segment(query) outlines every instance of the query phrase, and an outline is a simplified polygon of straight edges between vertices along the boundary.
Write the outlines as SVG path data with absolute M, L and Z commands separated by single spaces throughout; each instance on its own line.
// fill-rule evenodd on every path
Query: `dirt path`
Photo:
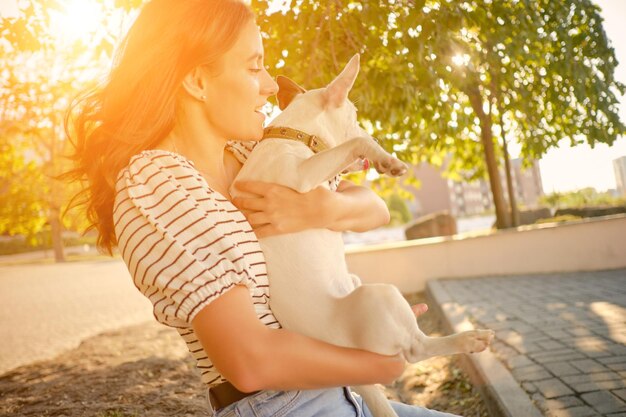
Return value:
M 134 286 L 125 265 L 119 260 L 69 262 L 64 264 L 0 266 L 0 374 L 16 367 L 52 357 L 78 346 L 81 341 L 104 332 L 148 321 L 153 318 L 151 304 Z
M 104 333 L 86 340 L 78 347 L 54 358 L 18 368 L 0 376 L 0 415 L 7 416 L 125 417 L 138 416 L 206 416 L 205 390 L 184 343 L 174 330 L 151 321 L 146 323 Z M 488 417 L 480 396 L 452 358 L 436 358 L 408 367 L 401 379 L 386 390 L 391 398 L 469 417 Z M 440 324 L 432 311 L 420 319 L 420 327 L 428 334 L 437 334 Z M 409 298 L 414 303 L 425 301 L 422 293 Z

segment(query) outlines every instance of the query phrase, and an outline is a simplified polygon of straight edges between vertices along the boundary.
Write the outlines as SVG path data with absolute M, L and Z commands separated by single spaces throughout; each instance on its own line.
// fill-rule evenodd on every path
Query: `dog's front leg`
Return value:
M 370 137 L 356 137 L 337 146 L 314 155 L 300 163 L 297 174 L 299 179 L 296 190 L 300 192 L 307 192 L 324 182 L 329 180 L 342 171 L 359 158 L 366 158 L 371 160 L 376 168 L 381 173 L 385 173 L 395 176 L 403 175 L 407 169 L 406 165 L 402 162 L 390 155 L 383 149 Z

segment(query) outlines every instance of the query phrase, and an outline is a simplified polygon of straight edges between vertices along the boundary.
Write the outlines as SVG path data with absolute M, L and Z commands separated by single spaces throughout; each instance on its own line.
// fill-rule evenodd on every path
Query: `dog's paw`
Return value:
M 373 161 L 373 165 L 379 174 L 386 174 L 392 176 L 401 176 L 405 174 L 408 169 L 406 165 L 401 161 L 391 156 L 388 155 L 384 157 L 377 160 Z
M 495 331 L 482 329 L 469 331 L 464 332 L 459 335 L 461 346 L 461 351 L 465 353 L 475 353 L 484 351 L 489 345 L 495 336 Z

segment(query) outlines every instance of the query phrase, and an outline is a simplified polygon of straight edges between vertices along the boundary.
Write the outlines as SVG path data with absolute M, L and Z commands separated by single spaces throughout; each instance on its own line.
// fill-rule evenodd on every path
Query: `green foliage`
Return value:
M 537 159 L 566 136 L 573 144 L 602 142 L 610 145 L 626 128 L 617 116 L 618 96 L 624 92 L 624 86 L 613 78 L 617 61 L 603 29 L 598 9 L 590 0 L 572 1 L 493 1 L 489 0 L 445 1 L 402 0 L 385 2 L 297 0 L 288 11 L 260 16 L 259 21 L 270 42 L 265 42 L 267 62 L 272 72 L 286 74 L 310 89 L 327 84 L 355 52 L 362 53 L 361 72 L 352 93 L 359 109 L 360 121 L 382 140 L 384 147 L 412 165 L 426 161 L 440 166 L 449 154 L 448 171 L 469 180 L 484 178 L 490 163 L 492 173 L 502 152 L 496 147 L 494 156 L 485 155 L 486 131 L 518 141 L 524 160 Z M 263 14 L 267 2 L 253 1 L 253 5 Z
M 360 121 L 381 140 L 384 147 L 412 165 L 423 162 L 444 165 L 452 176 L 469 180 L 481 178 L 502 157 L 498 147 L 490 159 L 484 155 L 485 131 L 519 142 L 524 160 L 537 159 L 566 136 L 574 145 L 582 142 L 611 144 L 626 128 L 617 115 L 618 97 L 626 88 L 613 78 L 617 62 L 603 30 L 598 8 L 590 0 L 566 1 L 503 1 L 481 0 L 451 1 L 398 0 L 386 2 L 294 0 L 287 11 L 267 15 L 268 2 L 253 0 L 265 38 L 266 61 L 273 74 L 282 73 L 310 88 L 326 85 L 356 51 L 362 54 L 361 72 L 352 94 L 359 108 Z M 101 4 L 101 22 L 81 38 L 60 42 L 51 25 L 52 16 L 64 7 L 60 0 L 23 1 L 17 18 L 0 18 L 0 173 L 0 233 L 34 235 L 43 229 L 51 214 L 63 208 L 73 190 L 49 179 L 63 170 L 62 155 L 66 148 L 62 124 L 63 114 L 72 96 L 93 85 L 108 67 L 122 25 L 113 18 L 121 13 L 127 19 L 143 0 L 117 0 Z M 399 188 L 396 179 L 380 178 L 373 185 L 384 196 Z M 76 227 L 81 215 L 65 221 Z
M 18 16 L 0 19 L 0 84 L 0 216 L 0 235 L 23 235 L 30 245 L 43 245 L 42 236 L 49 236 L 45 229 L 58 222 L 59 213 L 63 212 L 71 196 L 76 193 L 80 184 L 63 184 L 53 178 L 67 169 L 68 162 L 64 157 L 68 147 L 63 125 L 64 115 L 72 98 L 82 91 L 94 86 L 108 68 L 119 25 L 112 18 L 120 10 L 101 4 L 101 24 L 76 39 L 65 39 L 54 25 L 54 18 L 64 11 L 66 4 L 57 0 L 42 0 L 35 2 L 21 2 Z M 86 228 L 84 213 L 74 212 L 62 219 L 63 225 L 68 229 L 79 230 Z M 130 11 L 139 4 L 139 0 L 116 0 L 116 5 Z M 61 243 L 60 230 L 51 238 Z
M 539 204 L 554 208 L 579 208 L 595 206 L 617 206 L 626 205 L 626 197 L 613 197 L 609 192 L 599 193 L 593 188 L 585 188 L 579 190 L 561 193 L 555 192 L 541 196 L 539 199 Z
M 583 218 L 579 216 L 569 215 L 560 215 L 562 216 L 558 216 L 549 218 L 540 219 L 535 222 L 535 224 L 556 223 L 566 222 L 570 221 L 574 221 L 582 219 Z
M 405 224 L 411 221 L 412 217 L 407 205 L 406 200 L 396 193 L 392 193 L 387 198 L 386 196 L 385 201 L 389 210 L 391 219 L 390 220 L 389 226 L 396 226 Z
M 45 225 L 35 235 L 30 235 L 28 239 L 23 235 L 18 235 L 10 239 L 6 239 L 0 240 L 0 255 L 14 254 L 39 250 L 47 250 L 52 249 L 52 236 L 49 224 Z M 77 246 L 86 244 L 92 246 L 96 246 L 96 236 L 93 234 L 87 234 L 83 236 L 71 237 L 65 236 L 63 239 L 64 246 Z
M 0 130 L 0 235 L 8 234 L 13 235 L 17 234 L 25 236 L 28 242 L 35 244 L 34 236 L 46 225 L 45 211 L 46 207 L 42 200 L 42 195 L 45 195 L 46 185 L 42 174 L 35 162 L 27 160 L 24 156 L 25 150 L 22 143 L 16 140 L 11 144 L 8 140 L 9 134 Z

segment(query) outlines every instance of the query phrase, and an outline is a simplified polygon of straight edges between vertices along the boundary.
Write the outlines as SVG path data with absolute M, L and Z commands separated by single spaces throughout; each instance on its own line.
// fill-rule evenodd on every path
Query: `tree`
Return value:
M 540 203 L 555 209 L 566 208 L 601 207 L 626 205 L 626 198 L 622 197 L 614 197 L 608 192 L 599 193 L 593 188 L 584 188 L 578 190 L 566 192 L 553 192 L 540 197 Z
M 396 193 L 391 193 L 385 200 L 390 213 L 391 218 L 389 224 L 391 226 L 404 225 L 410 221 L 411 221 L 412 217 L 405 200 L 400 195 Z
M 6 122 L 1 122 L 0 129 L 0 232 L 23 235 L 32 244 L 36 243 L 34 234 L 44 228 L 47 219 L 42 214 L 45 210 L 39 191 L 45 190 L 45 179 L 35 163 L 24 158 L 16 158 L 15 155 L 24 155 L 23 143 L 16 141 L 14 136 L 9 133 L 10 128 Z M 12 137 L 14 141 L 7 141 L 7 137 Z
M 597 7 L 587 0 L 561 2 L 513 0 L 502 1 L 482 0 L 453 1 L 395 0 L 377 2 L 297 0 L 285 12 L 269 14 L 268 2 L 254 1 L 265 37 L 267 61 L 274 73 L 282 72 L 309 87 L 326 85 L 356 51 L 362 53 L 362 70 L 352 95 L 358 98 L 361 120 L 381 140 L 385 148 L 411 164 L 427 161 L 439 166 L 448 159 L 447 172 L 454 179 L 479 179 L 488 173 L 500 228 L 508 224 L 497 167 L 503 153 L 494 138 L 519 141 L 525 160 L 537 159 L 566 136 L 574 143 L 611 143 L 626 129 L 617 116 L 617 94 L 624 93 L 624 86 L 614 80 L 613 73 L 617 63 L 604 33 Z M 58 0 L 25 1 L 17 17 L 0 19 L 0 136 L 0 200 L 1 204 L 0 233 L 34 234 L 48 223 L 54 230 L 53 239 L 59 249 L 61 225 L 58 214 L 74 191 L 50 179 L 64 170 L 60 156 L 68 146 L 62 128 L 63 113 L 71 98 L 96 82 L 109 66 L 113 49 L 124 28 L 123 22 L 142 0 L 82 1 L 74 4 L 93 4 L 98 8 L 97 19 L 77 38 L 59 38 L 53 19 L 67 12 L 68 3 Z M 388 193 L 396 180 L 378 179 L 376 184 Z
M 274 72 L 280 71 L 308 86 L 324 86 L 355 51 L 362 54 L 362 71 L 352 95 L 357 98 L 361 122 L 383 141 L 383 146 L 411 164 L 427 161 L 439 166 L 447 153 L 453 156 L 447 170 L 449 175 L 474 180 L 488 175 L 495 204 L 498 228 L 509 225 L 498 169 L 501 152 L 494 137 L 505 133 L 499 126 L 501 120 L 508 140 L 515 139 L 521 144 L 521 153 L 527 165 L 567 136 L 573 144 L 602 142 L 610 145 L 626 128 L 618 118 L 616 94 L 624 92 L 624 86 L 612 77 L 617 62 L 603 30 L 597 7 L 588 0 L 563 2 L 510 0 L 435 1 L 403 0 L 376 2 L 298 0 L 280 13 L 269 14 L 259 19 L 264 31 L 273 42 L 266 45 L 267 60 Z M 266 7 L 253 3 L 262 11 Z
M 137 7 L 142 2 L 117 0 L 114 8 L 94 1 L 90 3 L 97 15 L 97 25 L 74 38 L 66 36 L 60 24 L 71 25 L 76 22 L 58 20 L 72 12 L 66 2 L 54 0 L 42 0 L 22 5 L 18 16 L 0 19 L 0 48 L 3 58 L 0 63 L 0 144 L 3 156 L 0 160 L 0 234 L 22 234 L 34 242 L 34 236 L 46 227 L 50 229 L 56 261 L 64 261 L 62 234 L 63 228 L 82 229 L 86 226 L 85 217 L 79 214 L 62 217 L 70 198 L 79 188 L 81 184 L 65 184 L 55 179 L 58 175 L 67 170 L 67 160 L 63 158 L 68 149 L 63 123 L 65 113 L 71 100 L 80 92 L 95 85 L 99 76 L 108 68 L 116 38 L 120 35 L 120 23 L 130 10 Z

